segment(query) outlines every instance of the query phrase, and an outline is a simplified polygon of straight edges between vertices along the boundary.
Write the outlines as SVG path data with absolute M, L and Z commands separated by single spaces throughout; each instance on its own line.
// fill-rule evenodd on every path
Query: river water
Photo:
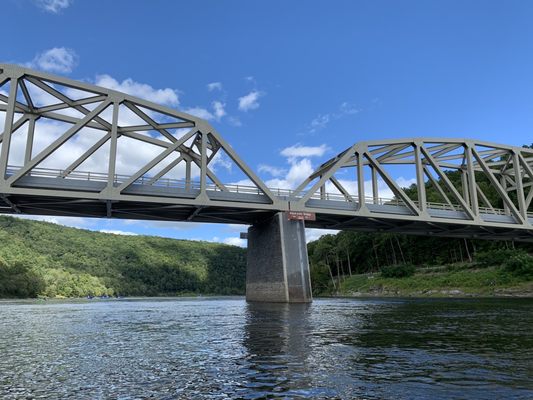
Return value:
M 227 399 L 286 398 L 365 399 L 533 399 L 533 300 L 503 299 L 331 299 L 317 299 L 310 305 L 248 304 L 241 298 L 102 300 L 59 302 L 0 301 L 0 399 L 35 398 L 68 399 Z

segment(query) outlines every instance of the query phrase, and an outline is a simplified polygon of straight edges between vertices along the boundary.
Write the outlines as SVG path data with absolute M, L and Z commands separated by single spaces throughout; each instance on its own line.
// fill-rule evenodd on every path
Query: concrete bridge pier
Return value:
M 312 296 L 308 258 L 305 235 L 305 225 L 303 220 L 289 220 L 287 212 L 279 212 L 265 222 L 251 226 L 248 231 L 248 247 L 246 285 L 246 301 L 267 302 L 300 303 L 308 303 L 312 301 Z

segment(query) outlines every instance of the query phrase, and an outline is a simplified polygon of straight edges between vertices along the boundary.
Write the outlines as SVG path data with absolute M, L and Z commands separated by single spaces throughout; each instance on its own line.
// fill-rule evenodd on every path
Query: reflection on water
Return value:
M 241 299 L 144 299 L 76 302 L 0 302 L 0 399 L 32 398 L 121 399 L 145 398 L 172 399 L 275 398 L 448 399 L 452 398 L 505 399 L 533 399 L 533 300 L 435 300 L 358 300 L 354 299 L 316 300 L 312 305 L 247 304 Z

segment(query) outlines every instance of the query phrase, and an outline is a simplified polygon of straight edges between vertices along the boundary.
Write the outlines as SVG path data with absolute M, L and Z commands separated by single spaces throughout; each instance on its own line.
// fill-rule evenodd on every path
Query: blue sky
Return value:
M 6 0 L 2 5 L 4 39 L 0 59 L 120 89 L 209 119 L 246 162 L 273 186 L 290 186 L 307 175 L 310 169 L 359 140 L 420 136 L 465 137 L 518 145 L 533 142 L 533 3 L 525 1 L 215 1 L 158 1 Z M 235 226 L 55 218 L 57 222 L 95 230 L 116 231 L 243 244 L 236 239 L 241 228 Z M 395 176 L 408 182 L 413 176 Z

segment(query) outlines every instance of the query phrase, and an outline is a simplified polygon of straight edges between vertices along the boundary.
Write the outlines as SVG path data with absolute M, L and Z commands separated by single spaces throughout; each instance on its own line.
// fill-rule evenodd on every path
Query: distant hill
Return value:
M 0 297 L 18 297 L 55 296 L 76 297 L 111 295 L 137 296 L 170 295 L 189 293 L 218 294 L 243 294 L 245 289 L 246 250 L 238 247 L 215 243 L 170 239 L 148 236 L 124 236 L 66 227 L 51 223 L 0 216 Z

